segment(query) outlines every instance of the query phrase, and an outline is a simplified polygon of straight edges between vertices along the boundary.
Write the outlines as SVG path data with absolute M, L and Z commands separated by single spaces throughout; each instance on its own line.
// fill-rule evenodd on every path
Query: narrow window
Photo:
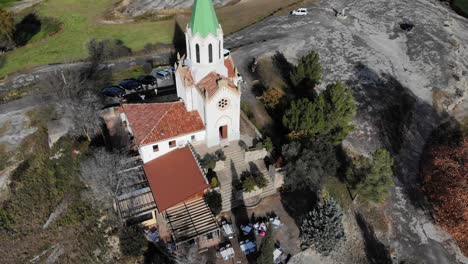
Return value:
M 199 44 L 196 44 L 196 59 L 197 63 L 200 63 L 200 49 Z
M 188 47 L 188 58 L 191 59 L 192 58 L 191 55 L 191 45 L 189 42 Z
M 219 44 L 219 58 L 221 61 L 222 57 L 221 42 L 221 41 L 220 39 Z
M 158 152 L 159 150 L 159 146 L 157 145 L 153 145 L 153 152 Z
M 213 61 L 213 51 L 212 44 L 209 44 L 208 48 L 209 54 L 209 63 L 212 63 Z
M 174 140 L 169 142 L 169 147 L 172 148 L 176 147 L 176 141 Z

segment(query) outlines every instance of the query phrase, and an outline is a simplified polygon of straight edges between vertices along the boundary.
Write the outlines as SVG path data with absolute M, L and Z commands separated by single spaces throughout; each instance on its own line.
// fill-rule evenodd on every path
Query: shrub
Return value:
M 206 169 L 210 169 L 213 170 L 215 168 L 217 160 L 216 156 L 208 153 L 206 154 L 205 154 L 202 160 L 202 166 L 206 168 Z
M 256 185 L 257 186 L 255 181 L 253 177 L 252 176 L 248 176 L 247 178 L 246 176 L 242 182 L 243 190 L 248 193 L 249 193 L 255 190 Z
M 276 108 L 281 104 L 283 100 L 285 95 L 283 91 L 276 88 L 270 88 L 266 90 L 263 95 L 263 101 L 266 106 L 271 109 L 275 109 Z
M 120 249 L 123 255 L 130 256 L 141 256 L 145 250 L 147 243 L 147 241 L 143 234 L 143 230 L 137 226 L 130 226 L 128 227 L 122 227 L 119 235 Z
M 318 205 L 304 216 L 300 229 L 301 233 L 301 246 L 304 250 L 312 245 L 320 254 L 327 255 L 334 250 L 339 241 L 345 239 L 344 228 L 343 229 L 342 219 L 343 213 L 339 205 L 333 199 L 329 199 Z
M 262 173 L 258 172 L 251 173 L 247 171 L 244 171 L 241 176 L 243 190 L 248 193 L 254 191 L 256 186 L 260 189 L 264 188 L 268 185 L 268 181 Z
M 2 208 L 0 210 L 0 229 L 6 230 L 10 230 L 12 228 L 13 224 L 13 218 L 8 211 Z
M 217 177 L 212 177 L 211 180 L 211 185 L 213 188 L 218 187 L 218 182 Z
M 264 140 L 263 144 L 264 148 L 269 152 L 271 153 L 273 151 L 274 147 L 273 143 L 270 137 L 268 137 Z
M 207 204 L 210 208 L 212 212 L 214 215 L 218 215 L 221 212 L 222 208 L 222 198 L 220 193 L 216 191 L 211 191 L 207 193 L 206 193 L 204 197 L 204 199 Z
M 215 154 L 217 161 L 225 161 L 226 159 L 226 157 L 223 150 L 221 149 L 217 149 L 219 150 L 215 151 Z

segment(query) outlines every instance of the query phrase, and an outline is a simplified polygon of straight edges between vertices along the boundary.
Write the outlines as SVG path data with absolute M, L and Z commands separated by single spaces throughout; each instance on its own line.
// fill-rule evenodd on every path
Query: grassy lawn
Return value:
M 55 18 L 62 22 L 63 28 L 61 32 L 42 40 L 27 45 L 11 52 L 6 55 L 6 61 L 4 65 L 0 70 L 0 78 L 10 73 L 36 66 L 53 63 L 67 62 L 74 61 L 85 58 L 87 54 L 86 44 L 93 38 L 100 39 L 119 39 L 123 41 L 125 45 L 129 47 L 133 50 L 141 50 L 148 43 L 171 43 L 175 25 L 172 19 L 154 22 L 148 21 L 141 21 L 133 23 L 117 24 L 102 24 L 98 22 L 103 12 L 113 4 L 116 0 L 103 0 L 99 1 L 89 0 L 50 0 L 42 3 L 34 9 L 42 17 L 50 17 Z
M 103 16 L 117 0 L 49 0 L 41 3 L 33 9 L 40 17 L 54 19 L 62 23 L 62 29 L 59 33 L 48 36 L 57 24 L 50 24 L 51 30 L 44 29 L 31 40 L 30 44 L 8 53 L 5 57 L 5 63 L 0 69 L 0 78 L 15 72 L 37 66 L 55 63 L 71 62 L 84 59 L 87 55 L 86 44 L 92 39 L 121 39 L 123 43 L 134 51 L 142 50 L 147 43 L 172 43 L 176 23 L 174 17 L 170 17 L 165 20 L 137 20 L 136 22 L 119 24 L 104 24 L 99 22 Z M 217 10 L 218 16 L 226 35 L 237 31 L 278 12 L 282 14 L 304 3 L 309 3 L 317 0 L 253 0 L 223 7 Z M 184 31 L 186 24 L 190 17 L 190 10 L 177 18 Z M 0 0 L 2 5 L 11 4 L 15 0 Z
M 4 8 L 9 7 L 16 3 L 17 2 L 19 1 L 17 0 L 0 0 L 0 8 Z

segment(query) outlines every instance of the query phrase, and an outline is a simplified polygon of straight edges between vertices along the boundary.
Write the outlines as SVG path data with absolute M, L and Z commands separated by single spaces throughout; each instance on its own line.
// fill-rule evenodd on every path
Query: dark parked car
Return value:
M 154 76 L 150 75 L 144 75 L 146 76 L 141 76 L 137 78 L 137 81 L 141 83 L 143 85 L 155 85 L 156 83 L 156 78 Z
M 134 79 L 125 79 L 119 83 L 119 87 L 120 86 L 128 90 L 136 90 L 140 89 L 142 85 L 141 84 L 138 80 Z
M 124 89 L 118 86 L 113 86 L 109 87 L 102 89 L 101 93 L 106 96 L 115 97 L 120 97 L 126 93 Z

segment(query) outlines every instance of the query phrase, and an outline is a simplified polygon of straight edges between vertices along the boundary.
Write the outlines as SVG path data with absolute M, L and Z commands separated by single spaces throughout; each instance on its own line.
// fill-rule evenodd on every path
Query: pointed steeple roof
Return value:
M 213 4 L 211 0 L 195 0 L 192 9 L 192 16 L 189 25 L 191 31 L 194 36 L 198 32 L 202 37 L 206 37 L 210 33 L 216 36 L 218 28 L 220 27 Z

